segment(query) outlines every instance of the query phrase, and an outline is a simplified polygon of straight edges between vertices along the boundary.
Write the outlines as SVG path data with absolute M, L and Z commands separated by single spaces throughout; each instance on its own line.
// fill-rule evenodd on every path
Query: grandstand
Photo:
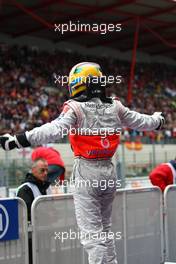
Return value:
M 61 107 L 64 101 L 68 100 L 68 91 L 67 84 L 55 83 L 54 74 L 61 75 L 68 74 L 70 68 L 74 65 L 76 61 L 91 60 L 94 58 L 90 56 L 83 56 L 76 53 L 69 54 L 67 53 L 56 51 L 52 53 L 35 50 L 26 46 L 13 46 L 3 45 L 1 48 L 1 69 L 0 73 L 1 83 L 1 87 L 0 91 L 1 101 L 0 107 L 1 111 L 1 121 L 0 130 L 1 134 L 5 132 L 17 132 L 27 130 L 56 118 L 61 111 Z M 167 117 L 167 126 L 159 135 L 159 141 L 173 142 L 176 137 L 176 107 L 175 102 L 176 92 L 175 67 L 157 63 L 138 63 L 135 73 L 135 78 L 133 82 L 133 100 L 131 104 L 131 108 L 137 111 L 150 114 L 156 111 L 162 110 Z M 106 75 L 116 76 L 120 74 L 122 77 L 122 82 L 119 84 L 113 84 L 108 88 L 108 96 L 118 96 L 123 103 L 128 104 L 127 100 L 128 86 L 128 76 L 127 74 L 130 70 L 130 64 L 124 61 L 102 58 L 100 57 L 95 60 L 100 63 L 105 71 Z M 142 133 L 141 137 L 148 137 L 148 143 L 154 134 L 149 133 Z M 126 138 L 132 136 L 136 133 L 127 130 L 125 134 Z
M 118 192 L 114 208 L 119 215 L 113 213 L 113 231 L 117 225 L 124 236 L 122 240 L 116 243 L 116 248 L 119 253 L 119 264 L 131 264 L 135 263 L 144 264 L 161 264 L 167 261 L 176 262 L 176 255 L 173 243 L 176 237 L 175 230 L 176 223 L 174 214 L 176 206 L 174 202 L 176 190 L 174 186 L 167 189 L 164 196 L 157 188 L 153 188 L 148 177 L 151 170 L 158 164 L 175 158 L 176 128 L 176 1 L 172 0 L 107 0 L 91 0 L 87 2 L 79 0 L 65 0 L 61 1 L 53 0 L 32 1 L 24 0 L 0 0 L 0 135 L 7 133 L 14 134 L 23 132 L 51 121 L 59 116 L 65 101 L 69 99 L 68 83 L 57 81 L 58 76 L 67 76 L 71 68 L 76 64 L 82 61 L 93 61 L 101 65 L 105 76 L 120 76 L 121 83 L 113 83 L 107 87 L 107 94 L 111 97 L 118 97 L 122 103 L 131 109 L 142 113 L 151 114 L 155 112 L 163 112 L 166 122 L 162 130 L 155 132 L 140 132 L 124 127 L 121 136 L 121 143 L 113 159 L 116 169 L 123 184 L 123 189 Z M 33 223 L 28 227 L 24 219 L 26 212 L 25 205 L 20 200 L 20 240 L 11 244 L 0 242 L 0 261 L 4 264 L 19 263 L 28 264 L 27 243 L 28 235 L 31 227 L 34 244 L 33 251 L 34 255 L 33 264 L 60 263 L 87 264 L 87 256 L 80 246 L 79 241 L 68 241 L 62 244 L 53 239 L 53 230 L 66 230 L 70 227 L 74 229 L 76 224 L 74 215 L 71 193 L 67 198 L 62 194 L 60 198 L 56 197 L 39 198 L 33 206 Z M 0 147 L 0 197 L 10 196 L 12 200 L 16 190 L 30 167 L 32 148 L 4 152 Z M 74 158 L 66 136 L 60 142 L 55 142 L 53 146 L 60 151 L 66 166 L 66 179 L 70 179 Z M 61 214 L 62 218 L 57 222 L 54 217 Z M 0 240 L 1 238 L 1 210 L 0 212 Z M 72 192 L 71 187 L 61 192 Z M 57 204 L 56 211 L 52 203 Z M 69 209 L 67 214 L 63 208 Z M 37 212 L 44 216 L 43 219 Z M 120 199 L 121 205 L 117 205 Z M 49 220 L 51 224 L 49 229 Z

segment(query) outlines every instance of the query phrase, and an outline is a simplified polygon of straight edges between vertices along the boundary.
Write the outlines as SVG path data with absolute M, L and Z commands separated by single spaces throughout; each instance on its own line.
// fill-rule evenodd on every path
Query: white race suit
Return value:
M 113 237 L 108 236 L 111 226 L 111 218 L 112 204 L 116 190 L 116 177 L 114 168 L 112 163 L 111 158 L 118 144 L 114 145 L 114 140 L 113 136 L 107 137 L 96 136 L 92 134 L 87 137 L 88 138 L 79 136 L 73 139 L 71 143 L 73 143 L 72 147 L 75 153 L 75 157 L 73 171 L 73 178 L 75 178 L 75 187 L 74 198 L 76 217 L 81 236 L 81 241 L 88 254 L 89 264 L 118 264 L 116 256 Z M 26 132 L 27 140 L 33 145 L 38 145 L 55 141 L 61 138 L 64 133 L 71 128 L 78 129 L 84 129 L 88 128 L 92 131 L 100 133 L 100 129 L 110 129 L 114 131 L 125 126 L 140 131 L 147 131 L 154 130 L 160 126 L 160 119 L 158 116 L 141 114 L 130 110 L 126 107 L 118 100 L 113 99 L 112 104 L 103 102 L 98 98 L 93 98 L 86 102 L 79 102 L 73 99 L 66 102 L 62 112 L 58 118 L 50 122 Z M 106 184 L 106 188 L 102 187 L 102 180 Z M 83 181 L 87 184 L 78 184 Z M 113 141 L 113 146 L 110 145 Z

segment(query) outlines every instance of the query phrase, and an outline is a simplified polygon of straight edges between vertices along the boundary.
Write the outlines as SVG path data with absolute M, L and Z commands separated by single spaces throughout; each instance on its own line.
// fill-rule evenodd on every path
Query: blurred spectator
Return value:
M 56 179 L 61 183 L 64 181 L 65 175 L 65 166 L 63 161 L 59 152 L 53 148 L 49 147 L 38 147 L 34 149 L 34 150 L 31 157 L 34 162 L 37 159 L 41 158 L 45 159 L 48 163 L 48 180 L 50 183 L 54 183 Z
M 167 186 L 167 185 L 176 184 L 176 157 L 175 160 L 173 160 L 167 163 L 163 163 L 159 165 L 155 168 L 152 171 L 149 176 L 151 182 L 154 186 L 158 186 L 163 192 Z
M 28 221 L 31 221 L 31 207 L 33 202 L 35 198 L 41 195 L 51 194 L 50 184 L 51 183 L 47 181 L 48 168 L 48 164 L 46 160 L 40 158 L 35 160 L 32 165 L 32 169 L 31 173 L 27 173 L 26 177 L 23 183 L 18 188 L 17 192 L 17 196 L 23 199 L 25 202 L 27 206 L 28 217 Z M 29 245 L 29 264 L 32 264 L 32 239 L 31 234 L 30 232 L 28 241 Z
M 48 165 L 47 161 L 42 158 L 40 158 L 33 161 L 32 167 L 32 171 L 28 173 L 27 174 L 22 184 L 18 187 L 17 196 L 23 199 L 25 202 L 27 206 L 28 212 L 28 221 L 31 221 L 31 206 L 34 199 L 40 195 L 52 194 L 51 193 L 51 189 L 49 188 L 50 184 L 47 180 L 48 169 Z

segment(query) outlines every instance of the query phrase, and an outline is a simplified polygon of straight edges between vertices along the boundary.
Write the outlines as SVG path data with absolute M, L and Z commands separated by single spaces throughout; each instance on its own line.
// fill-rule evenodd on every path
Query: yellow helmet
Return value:
M 99 64 L 91 62 L 81 62 L 83 63 L 76 64 L 71 70 L 69 76 L 69 89 L 70 97 L 73 97 L 86 90 L 87 89 L 86 84 L 88 78 L 91 77 L 101 77 L 102 75 L 101 69 Z

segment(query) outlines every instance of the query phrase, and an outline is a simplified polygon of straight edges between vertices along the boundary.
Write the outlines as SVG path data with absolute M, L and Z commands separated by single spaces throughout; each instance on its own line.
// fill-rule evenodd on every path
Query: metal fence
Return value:
M 112 231 L 114 235 L 117 255 L 119 263 L 124 264 L 163 264 L 165 260 L 169 263 L 176 263 L 176 252 L 175 248 L 176 234 L 176 185 L 167 186 L 163 196 L 161 192 L 158 188 L 149 188 L 127 189 L 118 190 L 113 204 L 112 223 Z M 64 194 L 53 196 L 41 196 L 34 200 L 32 207 L 32 224 L 30 229 L 32 233 L 33 259 L 33 264 L 44 264 L 48 263 L 52 264 L 59 263 L 88 264 L 87 255 L 81 246 L 79 236 L 74 234 L 79 234 L 78 228 L 76 222 L 74 210 L 73 198 L 71 194 Z M 28 264 L 28 235 L 29 229 L 27 225 L 27 209 L 24 201 L 19 198 L 7 199 L 0 199 L 0 204 L 4 201 L 18 200 L 19 239 L 0 242 L 0 264 Z M 0 221 L 0 230 L 1 232 L 2 221 Z
M 119 263 L 128 264 L 126 263 L 135 264 L 152 264 L 161 263 L 164 259 L 163 237 L 162 204 L 161 194 L 159 188 L 142 188 L 144 189 L 132 190 L 122 190 L 118 191 L 113 205 L 112 226 L 112 231 L 114 235 Z M 33 264 L 43 264 L 47 263 L 54 264 L 59 260 L 60 264 L 64 263 L 83 264 L 87 264 L 87 256 L 84 252 L 77 237 L 73 237 L 73 233 L 78 234 L 76 222 L 72 195 L 66 195 L 56 196 L 43 196 L 36 199 L 32 207 L 33 244 Z
M 146 264 L 149 263 L 153 264 L 162 262 L 164 258 L 163 253 L 163 236 L 162 205 L 161 194 L 159 189 L 155 188 L 141 188 L 134 190 L 118 190 L 115 202 L 113 206 L 113 214 L 112 218 L 113 222 L 112 227 L 113 232 L 119 229 L 119 222 L 120 224 L 120 230 L 122 233 L 122 240 L 116 242 L 116 249 L 120 263 L 126 264 L 129 263 L 131 264 L 136 263 Z
M 176 186 L 174 185 L 170 185 L 172 186 L 167 186 L 166 190 L 165 188 L 164 196 L 165 220 L 165 232 L 166 250 L 166 260 L 176 262 L 176 243 L 175 245 L 176 237 Z
M 74 211 L 74 207 L 72 195 L 64 195 L 60 196 L 42 196 L 36 199 L 32 206 L 32 218 L 33 234 L 32 238 L 33 242 L 33 264 L 43 264 L 47 263 L 54 264 L 59 262 L 59 264 L 71 263 L 74 264 L 84 264 L 84 253 L 80 244 L 79 239 L 67 239 L 67 235 L 71 233 L 79 234 L 78 233 Z

